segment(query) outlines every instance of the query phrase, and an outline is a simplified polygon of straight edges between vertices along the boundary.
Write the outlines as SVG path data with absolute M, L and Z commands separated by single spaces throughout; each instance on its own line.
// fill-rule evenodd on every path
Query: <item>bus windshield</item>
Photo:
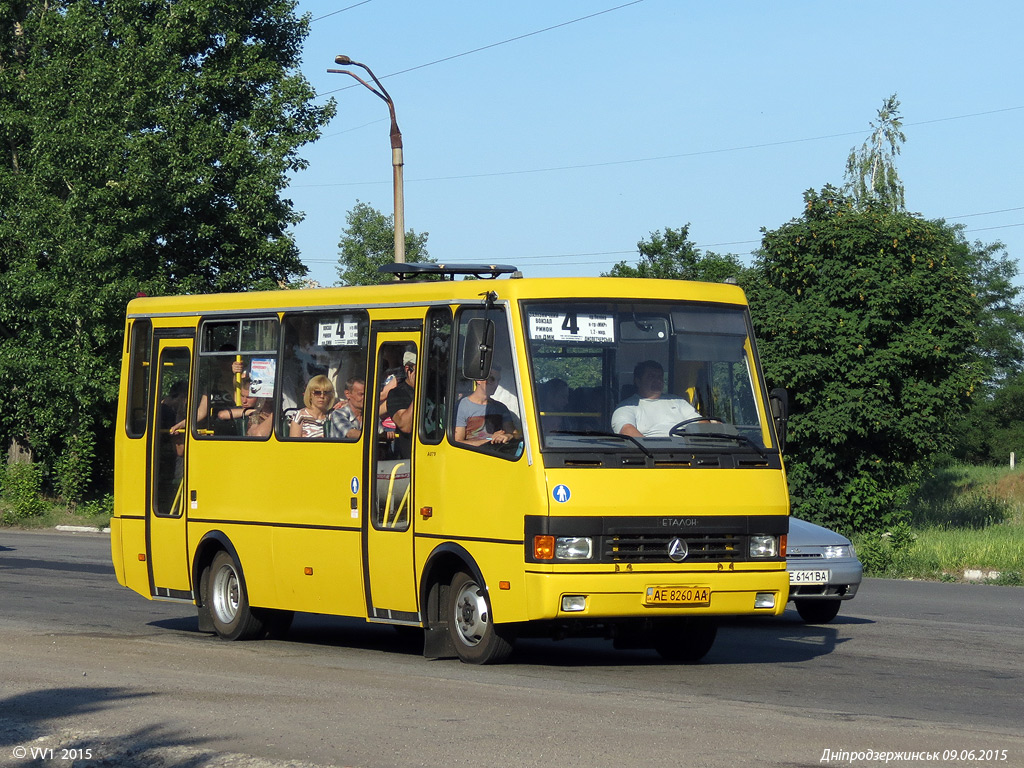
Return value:
M 638 451 L 645 453 L 710 450 L 765 453 L 772 439 L 758 402 L 752 337 L 745 306 L 657 301 L 581 301 L 537 302 L 524 305 L 530 366 L 543 450 Z

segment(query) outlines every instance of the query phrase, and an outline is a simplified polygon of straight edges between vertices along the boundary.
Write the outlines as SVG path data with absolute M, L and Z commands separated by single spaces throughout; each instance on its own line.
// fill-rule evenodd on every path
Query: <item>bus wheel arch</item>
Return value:
M 246 640 L 264 637 L 267 633 L 266 618 L 261 612 L 250 607 L 244 575 L 239 557 L 227 537 L 218 532 L 211 532 L 200 542 L 194 562 L 194 568 L 198 575 L 197 603 L 201 630 L 213 631 L 224 640 Z
M 207 603 L 207 591 L 204 579 L 215 555 L 220 551 L 226 551 L 232 555 L 236 562 L 240 562 L 236 551 L 230 540 L 223 532 L 215 530 L 205 534 L 197 546 L 193 557 L 192 572 L 193 591 L 198 612 L 199 624 L 199 632 L 216 633 L 209 607 Z
M 453 577 L 444 609 L 447 613 L 447 625 L 452 644 L 459 659 L 466 663 L 479 664 L 492 664 L 504 662 L 513 651 L 514 633 L 510 626 L 496 624 L 491 613 L 491 605 L 485 584 L 466 572 L 461 571 Z
M 495 630 L 490 616 L 489 601 L 486 596 L 486 582 L 476 562 L 465 548 L 447 541 L 431 552 L 423 569 L 420 604 L 424 606 L 424 635 L 423 654 L 428 658 L 459 658 L 471 664 L 496 664 L 505 658 L 511 650 L 511 634 L 506 630 Z M 470 600 L 465 592 L 467 580 L 477 587 L 479 604 L 487 606 L 482 616 L 470 617 L 470 622 L 476 622 L 475 626 L 485 631 L 485 637 L 474 643 L 456 627 L 454 601 L 458 595 L 452 595 L 453 586 L 463 593 L 463 601 Z M 472 606 L 466 604 L 465 609 L 471 611 Z M 485 617 L 485 625 L 478 624 Z

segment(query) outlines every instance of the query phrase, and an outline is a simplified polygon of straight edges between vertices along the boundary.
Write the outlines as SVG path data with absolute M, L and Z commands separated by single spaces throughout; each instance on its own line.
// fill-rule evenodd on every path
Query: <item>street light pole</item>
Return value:
M 352 60 L 348 56 L 338 55 L 335 59 L 336 64 L 344 66 L 355 66 L 364 69 L 372 79 L 375 87 L 358 75 L 349 70 L 328 69 L 327 73 L 337 73 L 351 76 L 384 101 L 388 106 L 391 120 L 390 135 L 392 154 L 394 197 L 394 262 L 405 263 L 404 202 L 403 167 L 404 165 L 402 137 L 396 119 L 394 104 L 389 94 L 368 66 Z

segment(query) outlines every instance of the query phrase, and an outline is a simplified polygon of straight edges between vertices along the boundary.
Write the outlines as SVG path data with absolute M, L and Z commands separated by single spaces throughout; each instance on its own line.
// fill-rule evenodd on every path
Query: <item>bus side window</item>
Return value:
M 451 439 L 456 446 L 493 452 L 506 458 L 514 459 L 521 455 L 522 439 L 522 421 L 507 322 L 503 313 L 475 308 L 465 308 L 458 313 L 459 347 L 456 360 L 460 361 L 464 358 L 469 322 L 475 318 L 485 317 L 495 323 L 493 356 L 488 379 L 479 381 L 466 381 L 460 374 L 458 388 L 461 395 L 453 406 Z
M 450 309 L 446 307 L 431 308 L 427 315 L 427 334 L 426 345 L 423 351 L 424 365 L 420 366 L 423 375 L 421 380 L 424 393 L 422 410 L 420 414 L 420 432 L 421 442 L 428 444 L 437 444 L 444 438 L 446 419 L 449 409 L 451 371 L 454 356 L 452 352 L 452 317 Z
M 274 421 L 274 402 L 278 372 L 279 321 L 276 317 L 206 322 L 202 325 L 198 375 L 198 389 L 194 404 L 194 424 L 197 436 L 254 439 L 265 439 L 272 433 Z
M 133 321 L 130 336 L 128 387 L 128 402 L 126 424 L 126 434 L 131 438 L 138 438 L 145 435 L 147 427 L 149 410 L 148 406 L 149 396 L 153 339 L 152 323 L 144 318 Z
M 314 389 L 324 390 L 324 376 L 333 392 L 333 397 L 329 397 L 322 435 L 318 429 L 305 429 L 306 434 L 313 432 L 315 436 L 295 439 L 331 440 L 338 441 L 352 440 L 331 425 L 338 422 L 330 418 L 333 410 L 345 407 L 345 382 L 356 381 L 365 382 L 367 367 L 368 333 L 368 316 L 363 311 L 321 312 L 312 313 L 289 313 L 283 320 L 283 352 L 281 360 L 280 385 L 281 395 L 277 435 L 283 439 L 292 439 L 292 421 L 301 414 L 309 420 L 310 410 L 305 401 L 306 391 L 311 381 L 319 382 Z

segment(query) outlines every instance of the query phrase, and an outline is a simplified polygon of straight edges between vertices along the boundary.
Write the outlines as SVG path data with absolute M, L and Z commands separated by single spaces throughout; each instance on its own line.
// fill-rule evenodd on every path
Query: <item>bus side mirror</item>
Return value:
M 493 353 L 495 327 L 493 321 L 485 318 L 473 318 L 468 321 L 462 369 L 462 374 L 465 378 L 476 381 L 487 379 L 490 373 Z
M 776 388 L 771 390 L 769 400 L 771 412 L 779 444 L 780 452 L 785 451 L 788 416 L 788 394 L 786 389 L 782 388 Z

